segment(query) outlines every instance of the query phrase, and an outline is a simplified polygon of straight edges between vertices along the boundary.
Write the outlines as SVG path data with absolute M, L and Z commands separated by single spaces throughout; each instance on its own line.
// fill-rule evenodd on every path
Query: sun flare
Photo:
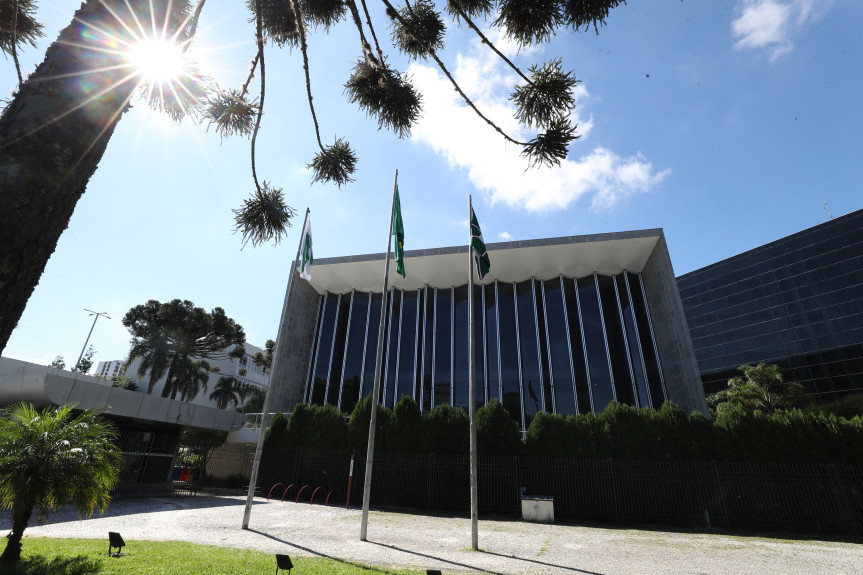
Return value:
M 141 76 L 144 81 L 152 83 L 168 83 L 178 79 L 184 72 L 184 56 L 182 50 L 178 45 L 166 40 L 144 40 L 130 50 L 129 61 L 136 73 Z

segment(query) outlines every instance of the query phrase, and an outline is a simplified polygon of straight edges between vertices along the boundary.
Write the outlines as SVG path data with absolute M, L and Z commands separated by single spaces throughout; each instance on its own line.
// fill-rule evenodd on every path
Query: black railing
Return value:
M 610 524 L 649 524 L 679 527 L 863 536 L 863 467 L 817 464 L 748 463 L 707 461 L 586 460 L 518 457 L 480 457 L 478 486 L 480 514 L 520 515 L 520 488 L 531 494 L 553 496 L 555 517 L 566 522 L 588 522 Z M 373 506 L 413 508 L 467 514 L 469 510 L 469 477 L 468 456 L 379 452 L 376 456 L 371 498 Z M 276 483 L 284 484 L 271 496 L 278 500 L 289 485 L 297 485 L 284 500 L 295 501 L 299 488 L 308 485 L 299 500 L 308 502 L 313 491 L 321 486 L 314 503 L 323 503 L 327 493 L 336 488 L 331 503 L 345 504 L 351 454 L 340 452 L 316 452 L 301 448 L 265 454 L 257 486 L 264 497 Z M 251 459 L 249 453 L 217 454 L 210 458 L 205 475 L 200 475 L 199 489 L 219 491 L 233 485 L 240 493 L 248 481 Z M 351 498 L 353 505 L 361 503 L 366 459 L 360 452 L 355 457 Z

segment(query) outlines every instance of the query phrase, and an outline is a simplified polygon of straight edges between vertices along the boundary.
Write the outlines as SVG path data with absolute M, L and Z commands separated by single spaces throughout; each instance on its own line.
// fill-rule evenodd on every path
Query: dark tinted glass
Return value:
M 565 278 L 563 282 L 567 321 L 569 330 L 571 351 L 575 378 L 576 399 L 579 413 L 592 413 L 591 397 L 589 388 L 587 366 L 581 328 L 581 322 L 574 280 Z
M 355 291 L 352 302 L 346 350 L 340 408 L 347 413 L 351 413 L 359 398 L 362 375 L 362 364 L 364 356 L 369 302 L 369 294 Z
M 414 384 L 417 320 L 417 307 L 418 299 L 416 290 L 404 292 L 402 315 L 402 327 L 398 366 L 398 373 L 397 392 L 394 398 L 395 403 L 405 394 L 415 399 Z
M 529 427 L 534 415 L 542 409 L 542 387 L 538 355 L 538 347 L 534 300 L 531 280 L 517 284 L 519 340 L 522 377 L 523 398 L 525 409 L 525 427 Z
M 545 306 L 547 324 L 549 352 L 551 356 L 551 362 L 556 413 L 567 415 L 576 414 L 575 399 L 573 388 L 566 320 L 564 310 L 560 278 L 544 282 Z
M 387 407 L 392 408 L 393 404 L 393 396 L 397 371 L 398 349 L 398 342 L 400 333 L 401 321 L 402 291 L 393 289 L 391 296 L 391 305 L 389 306 L 389 318 L 387 332 L 386 374 L 384 379 L 385 383 L 383 393 L 383 398 L 381 403 Z
M 338 405 L 345 349 L 347 334 L 351 294 L 344 294 L 340 298 L 338 315 L 333 346 L 333 353 L 331 363 L 327 393 L 327 403 L 333 405 Z
M 326 401 L 326 387 L 332 350 L 333 337 L 337 314 L 339 295 L 328 293 L 322 315 L 322 322 L 315 365 L 312 391 L 310 403 L 320 405 Z
M 320 337 L 321 325 L 321 318 L 326 299 L 325 297 L 320 297 L 318 303 L 315 324 L 315 329 L 310 358 L 307 372 L 303 398 L 303 402 L 307 403 L 311 402 L 310 398 L 312 394 L 312 390 L 314 378 L 314 366 L 317 355 L 318 343 Z
M 496 398 L 501 400 L 498 355 L 498 338 L 497 321 L 496 290 L 495 283 L 484 287 L 485 303 L 485 327 L 486 339 L 485 343 L 486 363 L 488 374 L 488 396 L 489 400 Z
M 469 342 L 468 338 L 469 326 L 468 290 L 466 285 L 454 288 L 454 344 L 453 348 L 454 354 L 454 404 L 467 410 L 468 406 L 469 380 Z
M 482 286 L 474 286 L 474 345 L 475 367 L 475 398 L 477 409 L 486 403 L 485 361 L 484 350 L 485 348 L 483 334 L 484 333 L 483 322 L 484 315 L 483 311 L 482 294 L 483 290 Z
M 635 405 L 633 384 L 629 369 L 628 356 L 622 328 L 619 308 L 613 278 L 606 276 L 596 276 L 600 292 L 608 346 L 612 367 L 613 379 L 618 401 L 630 405 Z
M 512 283 L 498 282 L 498 294 L 500 350 L 500 365 L 503 394 L 502 403 L 513 419 L 519 423 L 523 422 L 520 395 L 518 352 L 516 333 L 514 295 Z
M 624 326 L 629 349 L 632 369 L 635 376 L 638 401 L 638 407 L 650 407 L 650 403 L 646 379 L 642 365 L 638 334 L 625 278 L 625 274 L 619 274 L 615 279 L 624 321 Z
M 603 335 L 603 329 L 597 293 L 593 276 L 578 279 L 578 295 L 582 317 L 582 321 L 590 375 L 590 380 L 594 411 L 598 413 L 604 410 L 607 405 L 613 398 L 611 384 L 611 380 Z
M 541 409 L 549 413 L 554 413 L 554 403 L 552 385 L 552 379 L 550 374 L 545 312 L 545 306 L 541 281 L 534 281 L 534 288 L 538 334 L 540 369 L 543 391 L 543 403 Z
M 424 291 L 426 295 L 424 320 L 423 349 L 423 362 L 422 391 L 421 412 L 427 413 L 431 410 L 432 396 L 432 381 L 434 350 L 435 322 L 435 292 L 433 288 L 426 287 Z
M 362 389 L 361 396 L 364 397 L 372 393 L 374 382 L 378 335 L 379 335 L 382 300 L 382 294 L 376 293 L 372 295 L 368 324 L 368 328 L 366 336 L 366 349 L 363 372 Z
M 451 334 L 452 321 L 451 317 L 452 309 L 451 288 L 436 289 L 437 302 L 436 307 L 435 325 L 436 332 L 435 337 L 434 382 L 434 407 L 445 403 L 449 404 L 452 402 L 451 395 L 452 370 L 451 361 L 451 347 L 452 343 Z

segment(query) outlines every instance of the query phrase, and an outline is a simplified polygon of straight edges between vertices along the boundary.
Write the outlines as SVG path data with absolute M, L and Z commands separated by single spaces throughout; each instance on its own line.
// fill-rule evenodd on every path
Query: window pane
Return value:
M 576 414 L 575 399 L 573 391 L 567 333 L 560 278 L 544 282 L 545 300 L 549 350 L 551 355 L 552 373 L 556 413 L 570 415 Z
M 548 347 L 545 316 L 545 309 L 542 286 L 542 282 L 534 281 L 534 290 L 538 336 L 540 370 L 542 381 L 542 385 L 544 392 L 542 398 L 544 403 L 540 408 L 548 413 L 554 413 L 554 406 L 552 386 L 548 358 Z
M 374 382 L 378 335 L 379 335 L 381 307 L 382 303 L 382 294 L 378 293 L 373 293 L 372 297 L 368 323 L 369 327 L 366 336 L 366 351 L 363 370 L 362 391 L 362 398 L 372 393 Z
M 483 286 L 474 286 L 474 345 L 475 367 L 475 400 L 477 409 L 485 404 L 486 393 L 485 370 L 485 366 L 483 330 L 483 316 L 484 318 L 482 299 Z
M 314 378 L 314 367 L 317 356 L 318 344 L 321 334 L 321 321 L 322 311 L 326 302 L 326 297 L 320 297 L 317 307 L 317 312 L 315 322 L 315 328 L 310 360 L 309 361 L 306 378 L 306 383 L 304 391 L 303 401 L 309 403 L 311 402 L 312 391 Z
M 309 404 L 323 404 L 325 400 L 326 386 L 332 349 L 332 345 L 338 304 L 338 294 L 327 294 L 320 332 L 311 399 Z
M 615 279 L 623 315 L 625 330 L 629 347 L 632 368 L 635 376 L 636 384 L 636 389 L 638 393 L 638 405 L 641 407 L 648 407 L 652 404 L 649 403 L 647 384 L 641 361 L 641 354 L 638 343 L 638 336 L 633 317 L 633 312 L 625 278 L 625 274 L 619 274 Z
M 628 279 L 632 296 L 632 302 L 636 317 L 637 326 L 641 340 L 648 385 L 653 408 L 658 409 L 664 401 L 659 363 L 651 334 L 647 308 L 641 287 L 640 276 L 628 273 Z
M 333 405 L 338 405 L 346 339 L 347 333 L 351 294 L 343 294 L 340 299 L 333 349 L 333 354 L 329 376 L 329 382 L 327 394 L 327 403 Z
M 468 290 L 466 285 L 454 289 L 454 374 L 454 405 L 468 410 L 469 378 L 469 342 L 468 338 L 469 326 Z
M 393 402 L 398 402 L 404 394 L 415 399 L 414 384 L 416 341 L 417 305 L 418 301 L 417 290 L 404 292 L 402 315 L 402 326 L 398 368 L 399 375 L 397 384 L 398 389 Z
M 369 293 L 355 292 L 353 297 L 347 343 L 341 402 L 341 410 L 347 413 L 351 413 L 359 398 L 360 386 L 362 375 L 362 362 L 364 357 L 369 301 Z
M 533 293 L 531 280 L 517 284 L 518 316 L 518 326 L 522 377 L 523 397 L 525 409 L 525 428 L 529 427 L 533 417 L 541 408 L 541 396 L 542 392 L 539 368 Z
M 580 316 L 576 294 L 574 281 L 569 279 L 563 279 L 566 313 L 568 324 L 573 365 L 575 376 L 575 385 L 577 402 L 579 413 L 591 413 L 592 409 L 587 374 L 587 366 L 585 362 L 585 350 L 582 339 Z
M 630 373 L 626 348 L 621 322 L 615 287 L 612 278 L 608 276 L 596 276 L 600 292 L 608 346 L 612 367 L 613 378 L 618 401 L 630 405 L 635 405 L 632 381 Z
M 582 325 L 584 332 L 585 345 L 587 353 L 594 410 L 597 414 L 602 411 L 613 398 L 611 386 L 611 380 L 606 353 L 596 288 L 593 276 L 589 276 L 577 280 L 578 290 L 578 295 L 582 316 Z
M 518 359 L 518 349 L 516 337 L 514 294 L 512 284 L 502 282 L 498 282 L 498 298 L 500 330 L 500 352 L 501 376 L 503 391 L 502 403 L 513 419 L 519 423 L 523 423 L 519 386 Z
M 494 283 L 484 287 L 485 300 L 486 339 L 485 346 L 485 351 L 487 359 L 486 363 L 488 371 L 488 396 L 489 400 L 494 398 L 501 399 L 498 360 L 496 289 Z
M 388 305 L 390 315 L 388 319 L 387 337 L 386 372 L 385 382 L 381 404 L 392 409 L 393 405 L 392 397 L 394 392 L 397 369 L 398 347 L 398 341 L 400 330 L 400 313 L 402 302 L 402 291 L 393 289 L 390 296 L 391 305 Z
M 435 342 L 434 377 L 434 400 L 433 407 L 446 403 L 451 403 L 451 342 L 451 327 L 452 297 L 450 288 L 436 289 L 437 298 L 435 319 L 436 325 Z
M 427 413 L 431 410 L 432 394 L 432 379 L 435 324 L 434 320 L 435 314 L 435 292 L 433 288 L 425 287 L 426 298 L 426 302 L 424 322 L 424 329 L 423 382 L 421 409 L 422 413 Z

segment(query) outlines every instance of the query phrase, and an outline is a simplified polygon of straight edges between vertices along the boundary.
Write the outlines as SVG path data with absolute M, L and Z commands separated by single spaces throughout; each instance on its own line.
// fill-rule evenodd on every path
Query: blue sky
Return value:
M 834 217 L 863 207 L 860 181 L 863 86 L 861 77 L 863 4 L 852 0 L 739 0 L 727 2 L 632 2 L 613 11 L 601 33 L 562 34 L 543 46 L 520 50 L 504 41 L 500 45 L 522 68 L 560 56 L 580 81 L 574 117 L 583 137 L 572 144 L 569 158 L 560 168 L 525 171 L 519 152 L 468 112 L 438 71 L 425 62 L 409 62 L 389 46 L 389 30 L 377 31 L 394 67 L 410 73 L 425 96 L 425 114 L 410 139 L 399 140 L 346 101 L 342 88 L 360 51 L 356 30 L 346 22 L 308 38 L 312 85 L 324 143 L 344 136 L 360 156 L 355 182 L 340 190 L 333 185 L 313 185 L 305 166 L 316 153 L 299 52 L 267 50 L 266 112 L 258 140 L 258 176 L 281 188 L 299 213 L 311 208 L 316 258 L 383 252 L 394 170 L 398 168 L 407 250 L 465 244 L 470 193 L 487 242 L 664 227 L 676 273 L 682 274 L 826 220 L 825 199 Z M 92 322 L 83 308 L 107 312 L 112 320 L 100 319 L 91 338 L 97 361 L 123 358 L 130 337 L 119 321 L 128 309 L 149 299 L 189 299 L 206 309 L 219 306 L 246 328 L 248 342 L 258 345 L 275 336 L 289 265 L 295 253 L 301 218 L 282 245 L 241 249 L 240 237 L 232 234 L 232 212 L 252 190 L 248 139 L 225 139 L 189 119 L 177 126 L 138 101 L 123 117 L 3 355 L 48 364 L 58 353 L 74 364 Z M 224 88 L 241 86 L 254 53 L 254 30 L 243 1 L 208 0 L 192 50 L 201 68 Z M 506 129 L 521 136 L 507 99 L 515 78 L 463 29 L 449 22 L 445 62 L 474 100 Z M 38 16 L 46 25 L 46 41 L 21 55 L 23 69 L 32 71 L 61 28 L 68 24 L 77 2 L 42 2 Z M 11 91 L 16 82 L 12 61 L 0 65 L 0 83 Z

